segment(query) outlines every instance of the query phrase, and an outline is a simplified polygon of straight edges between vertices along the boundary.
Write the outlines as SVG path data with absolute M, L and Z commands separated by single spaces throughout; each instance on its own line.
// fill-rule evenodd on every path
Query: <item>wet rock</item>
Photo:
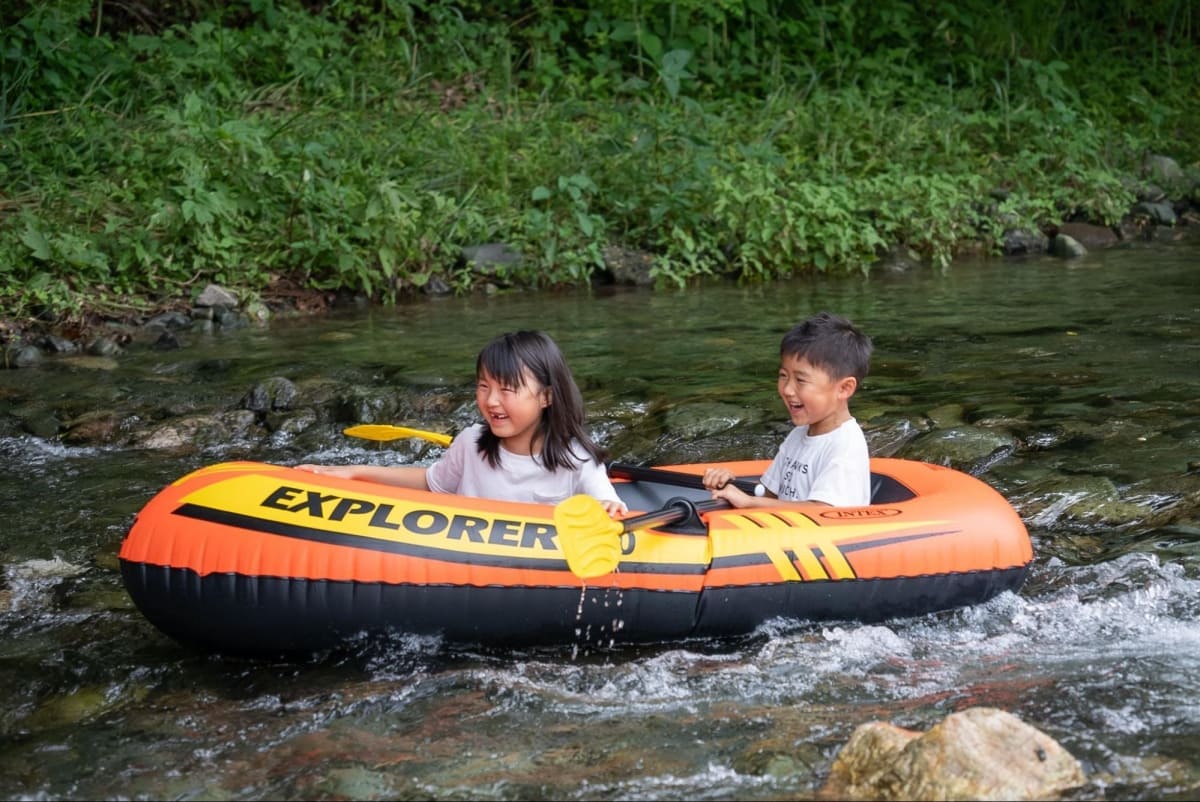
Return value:
M 1200 489 L 1186 494 L 1164 508 L 1155 510 L 1145 520 L 1145 525 L 1150 528 L 1162 528 L 1177 523 L 1183 523 L 1200 520 Z
M 1116 486 L 1110 478 L 1100 476 L 1055 474 L 1038 481 L 1028 483 L 1014 502 L 1035 527 L 1067 527 L 1073 525 L 1091 529 L 1096 526 L 1117 527 L 1144 521 L 1152 515 L 1152 508 L 1146 505 L 1123 501 Z
M 699 402 L 677 406 L 667 410 L 664 420 L 665 427 L 673 437 L 692 440 L 725 431 L 755 418 L 746 407 L 728 404 Z
M 923 734 L 878 721 L 860 726 L 837 755 L 826 782 L 817 795 L 822 799 L 872 800 L 1021 800 L 1052 799 L 1087 782 L 1081 764 L 1053 739 L 1009 713 L 995 708 L 975 707 L 950 715 Z
M 241 404 L 243 408 L 258 413 L 264 413 L 275 410 L 287 410 L 293 408 L 299 395 L 296 385 L 285 377 L 270 377 L 254 386 L 243 398 Z
M 248 323 L 247 319 L 234 308 L 219 306 L 213 308 L 213 320 L 222 327 L 230 329 L 243 327 Z
M 1010 230 L 1005 232 L 1002 244 L 1003 254 L 1010 255 L 1039 254 L 1047 251 L 1049 243 L 1048 237 L 1040 232 L 1032 232 L 1024 230 Z
M 1085 223 L 1069 222 L 1060 225 L 1058 229 L 1058 235 L 1067 235 L 1087 248 L 1098 247 L 1109 247 L 1120 243 L 1120 238 L 1114 230 L 1108 227 Z
M 1157 225 L 1172 226 L 1176 224 L 1176 215 L 1173 207 L 1170 203 L 1164 202 L 1159 203 L 1139 202 L 1133 206 L 1131 211 L 1135 215 L 1144 216 Z
M 258 298 L 245 305 L 245 315 L 249 321 L 260 324 L 265 324 L 269 322 L 273 316 L 270 308 Z
M 4 566 L 4 577 L 8 592 L 7 607 L 11 610 L 41 609 L 48 606 L 51 592 L 64 581 L 84 574 L 87 569 L 83 566 L 67 562 L 56 556 L 51 559 L 32 559 Z
M 86 413 L 66 423 L 66 429 L 61 438 L 63 442 L 75 445 L 96 445 L 113 443 L 119 439 L 121 416 L 111 410 L 95 410 Z
M 1012 435 L 975 426 L 966 425 L 945 429 L 939 429 L 920 436 L 908 443 L 899 456 L 946 466 L 970 473 L 978 473 L 1014 452 L 1018 443 Z
M 274 411 L 266 413 L 264 423 L 270 431 L 291 435 L 296 435 L 308 430 L 319 422 L 319 418 L 315 410 L 308 408 L 293 412 Z
M 965 423 L 964 408 L 962 404 L 945 404 L 930 410 L 926 412 L 927 417 L 931 420 L 935 427 L 941 429 L 962 425 Z
M 385 772 L 376 771 L 363 766 L 336 767 L 327 772 L 322 782 L 315 787 L 322 792 L 336 799 L 384 799 L 390 797 L 393 793 L 389 775 Z
M 371 423 L 377 422 L 386 423 L 397 418 L 400 404 L 397 393 L 389 388 L 360 388 L 351 389 L 338 400 L 335 413 L 337 420 L 343 421 Z
M 910 420 L 888 421 L 879 424 L 872 424 L 863 428 L 868 441 L 870 453 L 875 456 L 894 456 L 908 443 L 930 429 L 928 422 L 924 420 L 914 422 Z M 856 417 L 861 421 L 865 418 L 860 416 L 860 412 L 855 412 Z
M 1169 186 L 1180 184 L 1185 178 L 1184 172 L 1179 165 L 1173 158 L 1164 155 L 1148 154 L 1143 161 L 1143 175 L 1150 180 Z
M 609 246 L 604 248 L 602 255 L 606 268 L 614 283 L 622 285 L 651 286 L 656 282 L 651 273 L 654 264 L 652 255 L 642 251 L 618 246 Z
M 1087 249 L 1080 243 L 1069 235 L 1060 233 L 1053 238 L 1051 249 L 1052 254 L 1061 258 L 1067 259 L 1084 257 L 1087 253 Z
M 181 343 L 176 333 L 169 331 L 163 331 L 155 341 L 152 347 L 156 350 L 165 351 L 181 349 Z
M 231 440 L 243 438 L 251 432 L 257 421 L 255 414 L 248 410 L 236 410 L 212 415 L 198 415 L 179 418 L 162 424 L 148 431 L 141 432 L 134 436 L 131 445 L 137 448 L 170 451 L 188 451 L 201 447 L 225 444 Z
M 19 422 L 22 429 L 28 433 L 45 440 L 49 440 L 58 436 L 61 423 L 53 411 L 40 406 L 30 405 L 12 412 Z
M 73 727 L 98 715 L 110 707 L 107 697 L 107 688 L 86 685 L 65 695 L 55 696 L 41 700 L 33 712 L 22 721 L 22 729 L 33 732 L 54 728 Z
M 449 295 L 453 292 L 453 288 L 440 276 L 435 275 L 430 277 L 421 288 L 423 294 L 437 297 Z M 487 286 L 491 287 L 496 286 L 489 281 Z
M 791 778 L 812 776 L 816 774 L 816 767 L 824 765 L 827 760 L 815 744 L 796 743 L 796 738 L 790 734 L 780 735 L 776 734 L 754 741 L 731 759 L 731 767 L 740 774 L 771 777 L 783 780 Z
M 178 311 L 169 311 L 155 316 L 146 322 L 145 326 L 148 328 L 159 328 L 169 330 L 180 330 L 189 328 L 194 324 L 190 316 Z
M 80 354 L 64 357 L 60 360 L 58 364 L 82 370 L 94 370 L 111 371 L 119 368 L 119 362 L 113 358 Z
M 237 296 L 229 290 L 216 284 L 208 284 L 197 298 L 194 306 L 203 307 L 235 309 L 239 304 Z
M 110 357 L 118 355 L 122 350 L 120 345 L 112 338 L 105 336 L 99 336 L 90 341 L 87 347 L 87 352 L 93 356 L 106 357 Z
M 62 354 L 70 354 L 79 352 L 79 346 L 73 341 L 64 337 L 54 334 L 49 334 L 42 338 L 41 343 L 44 349 L 53 353 Z
M 42 360 L 41 350 L 32 345 L 26 344 L 5 349 L 0 365 L 9 368 L 23 368 L 35 366 Z

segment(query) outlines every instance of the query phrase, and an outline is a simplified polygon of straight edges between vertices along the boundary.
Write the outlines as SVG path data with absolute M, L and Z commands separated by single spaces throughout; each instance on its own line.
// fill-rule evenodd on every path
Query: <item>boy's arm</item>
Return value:
M 830 506 L 825 502 L 817 500 L 799 501 L 781 501 L 772 491 L 764 489 L 764 496 L 753 496 L 744 492 L 731 483 L 720 488 L 713 490 L 713 497 L 726 500 L 732 506 L 736 508 L 761 508 L 768 507 L 772 508 L 809 506 L 813 505 Z

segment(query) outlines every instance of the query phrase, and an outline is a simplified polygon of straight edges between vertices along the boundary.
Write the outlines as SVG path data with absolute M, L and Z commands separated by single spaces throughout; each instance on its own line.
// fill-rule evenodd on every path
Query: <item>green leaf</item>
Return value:
M 25 229 L 21 235 L 21 241 L 31 250 L 33 257 L 42 260 L 49 260 L 52 256 L 51 248 L 49 243 L 41 231 L 34 227 L 31 221 L 27 221 Z

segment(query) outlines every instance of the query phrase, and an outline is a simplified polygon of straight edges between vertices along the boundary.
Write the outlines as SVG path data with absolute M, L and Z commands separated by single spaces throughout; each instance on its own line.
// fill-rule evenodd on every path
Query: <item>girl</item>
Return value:
M 553 504 L 581 492 L 597 498 L 611 517 L 626 511 L 610 481 L 603 463 L 605 454 L 586 433 L 583 398 L 557 344 L 541 331 L 515 331 L 495 337 L 478 355 L 476 366 L 476 403 L 485 422 L 468 427 L 456 436 L 442 457 L 428 468 L 415 466 L 393 467 L 363 465 L 333 466 L 306 464 L 296 467 L 315 473 L 446 493 L 548 504 Z

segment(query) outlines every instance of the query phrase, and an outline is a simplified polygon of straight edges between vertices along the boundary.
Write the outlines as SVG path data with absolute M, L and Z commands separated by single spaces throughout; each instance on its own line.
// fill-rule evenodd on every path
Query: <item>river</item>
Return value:
M 1069 798 L 1183 800 L 1200 794 L 1200 403 L 1200 245 L 1193 241 L 1111 249 L 1069 262 L 1048 257 L 973 262 L 866 277 L 803 279 L 746 287 L 715 281 L 681 291 L 622 288 L 439 299 L 210 333 L 187 332 L 181 351 L 133 348 L 113 361 L 55 358 L 31 369 L 0 371 L 0 562 L 1 797 L 9 799 L 531 799 L 757 800 L 814 798 L 837 751 L 859 724 L 879 719 L 922 731 L 956 710 L 979 704 L 1005 709 L 1056 739 L 1082 762 L 1090 781 Z M 771 455 L 787 426 L 774 386 L 779 336 L 790 324 L 821 308 L 843 313 L 862 326 L 877 344 L 871 374 L 851 403 L 877 456 L 919 456 L 922 440 L 949 430 L 984 430 L 1012 444 L 970 470 L 1009 498 L 1030 529 L 1036 558 L 1026 585 L 980 606 L 874 625 L 777 621 L 741 639 L 613 648 L 478 649 L 401 635 L 287 662 L 191 652 L 157 632 L 128 601 L 114 556 L 137 510 L 164 485 L 193 469 L 220 460 L 421 462 L 434 456 L 427 444 L 350 441 L 330 426 L 208 441 L 187 450 L 68 443 L 31 434 L 16 421 L 75 419 L 91 410 L 135 405 L 162 420 L 237 406 L 252 386 L 271 377 L 363 387 L 405 397 L 402 425 L 453 432 L 470 422 L 475 353 L 495 332 L 524 327 L 545 328 L 560 343 L 583 389 L 595 435 L 618 460 L 652 464 Z

